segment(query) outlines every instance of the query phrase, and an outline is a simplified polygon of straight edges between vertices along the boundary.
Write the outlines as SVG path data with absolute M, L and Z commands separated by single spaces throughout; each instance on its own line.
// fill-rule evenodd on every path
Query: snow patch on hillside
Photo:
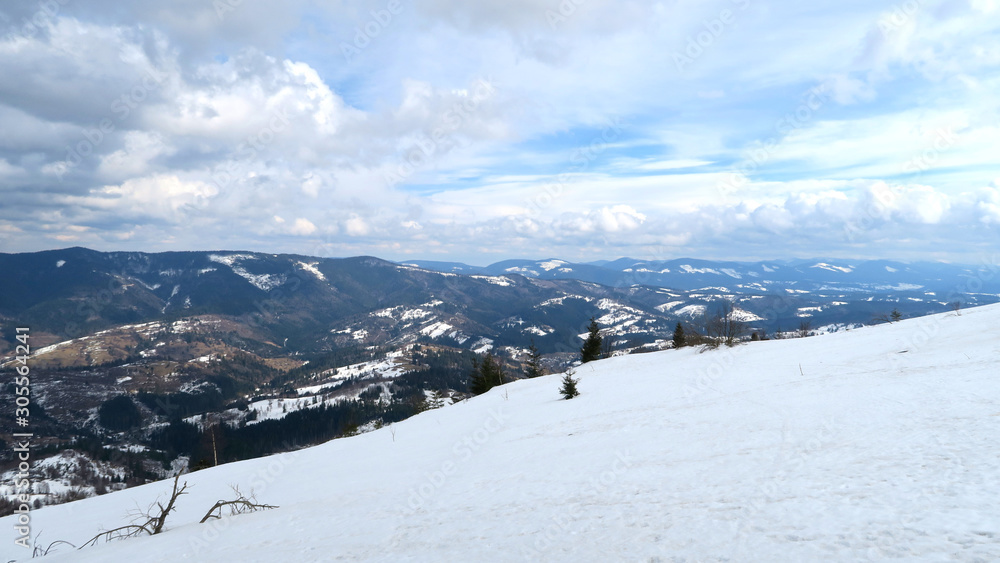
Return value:
M 323 273 L 317 268 L 319 262 L 314 262 L 308 263 L 299 261 L 295 263 L 298 267 L 312 274 L 321 281 L 327 281 L 327 279 Z
M 693 304 L 680 308 L 674 313 L 679 316 L 687 316 L 691 318 L 697 318 L 703 316 L 707 310 L 707 305 Z
M 420 329 L 420 333 L 432 339 L 440 337 L 444 335 L 454 327 L 451 325 L 444 322 L 436 322 Z
M 733 307 L 731 314 L 732 319 L 741 322 L 754 322 L 764 320 L 763 318 L 753 313 L 737 307 Z
M 287 281 L 287 276 L 280 274 L 253 274 L 247 271 L 240 263 L 241 261 L 252 260 L 256 260 L 255 256 L 247 254 L 237 254 L 225 255 L 209 254 L 208 259 L 215 262 L 229 266 L 234 273 L 245 279 L 251 284 L 263 291 L 269 291 L 283 284 Z
M 661 312 L 665 313 L 669 311 L 675 307 L 684 303 L 684 301 L 671 301 L 657 306 L 656 305 L 655 309 Z
M 844 273 L 849 273 L 853 271 L 853 268 L 849 267 L 844 267 L 832 265 L 825 263 L 818 263 L 810 267 L 815 268 L 823 269 L 828 271 Z
M 487 281 L 489 283 L 500 286 L 513 286 L 514 282 L 509 278 L 502 276 L 494 276 L 472 275 L 471 278 Z
M 527 268 L 517 267 L 511 267 L 506 269 L 503 271 L 510 273 L 518 273 L 536 277 L 540 275 L 538 271 Z
M 696 268 L 689 265 L 679 265 L 680 269 L 686 273 L 693 274 L 695 273 L 700 274 L 711 274 L 720 275 L 720 271 L 710 268 Z

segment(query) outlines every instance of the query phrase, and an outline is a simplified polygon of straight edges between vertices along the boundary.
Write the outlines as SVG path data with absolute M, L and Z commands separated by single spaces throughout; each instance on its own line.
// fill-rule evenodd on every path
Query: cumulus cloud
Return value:
M 636 230 L 646 219 L 646 215 L 638 212 L 630 206 L 621 204 L 613 206 L 606 206 L 582 216 L 570 217 L 562 221 L 562 228 L 583 233 L 592 233 L 596 232 L 613 233 Z
M 130 179 L 117 186 L 106 186 L 94 192 L 94 197 L 86 199 L 94 206 L 120 210 L 123 208 L 128 209 L 134 213 L 153 214 L 173 213 L 183 208 L 194 205 L 217 194 L 217 188 L 210 184 L 198 181 L 185 181 L 174 175 L 156 175 L 152 176 Z M 118 199 L 122 201 L 122 205 L 117 204 Z

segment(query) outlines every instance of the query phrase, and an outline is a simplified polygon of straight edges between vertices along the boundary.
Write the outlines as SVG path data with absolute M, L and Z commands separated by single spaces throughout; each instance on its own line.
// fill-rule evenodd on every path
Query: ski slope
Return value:
M 759 342 L 704 353 L 691 349 L 619 357 L 589 364 L 578 369 L 580 396 L 570 401 L 558 400 L 559 375 L 512 383 L 470 400 L 423 414 L 393 426 L 293 453 L 231 464 L 183 476 L 191 487 L 159 536 L 126 540 L 74 551 L 60 545 L 44 561 L 104 562 L 191 561 L 383 561 L 402 562 L 481 561 L 999 561 L 1000 550 L 1000 305 L 803 339 Z M 170 489 L 166 481 L 32 512 L 32 527 L 43 545 L 60 538 L 78 544 L 100 531 L 127 523 L 127 512 L 146 506 Z M 229 485 L 255 491 L 258 500 L 281 508 L 199 525 L 198 520 L 217 499 L 231 498 Z M 12 517 L 0 519 L 2 561 L 31 554 L 13 545 Z

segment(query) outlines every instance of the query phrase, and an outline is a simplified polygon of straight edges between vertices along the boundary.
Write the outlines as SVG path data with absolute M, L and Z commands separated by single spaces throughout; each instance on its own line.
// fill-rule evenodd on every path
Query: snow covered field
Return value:
M 61 545 L 45 561 L 121 562 L 168 561 L 688 561 L 999 561 L 1000 554 L 1000 305 L 803 339 L 759 342 L 710 352 L 686 349 L 614 358 L 580 367 L 579 398 L 560 401 L 558 375 L 511 383 L 478 398 L 422 414 L 394 426 L 293 453 L 232 464 L 183 476 L 191 486 L 162 534 L 73 551 Z M 32 529 L 44 546 L 58 538 L 80 544 L 98 532 L 127 523 L 128 512 L 148 505 L 170 489 L 163 482 L 32 512 Z M 232 497 L 228 485 L 255 491 L 258 501 L 279 505 L 279 509 L 197 524 L 214 501 Z M 13 546 L 13 518 L 0 519 L 0 560 L 30 558 L 29 551 Z

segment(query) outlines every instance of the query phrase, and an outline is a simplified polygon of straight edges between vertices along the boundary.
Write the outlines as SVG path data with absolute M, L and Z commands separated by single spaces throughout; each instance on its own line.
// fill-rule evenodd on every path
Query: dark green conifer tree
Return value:
M 588 328 L 589 334 L 581 349 L 581 362 L 584 363 L 600 359 L 602 351 L 602 338 L 600 335 L 600 329 L 595 319 L 592 316 Z
M 481 362 L 474 360 L 473 372 L 470 377 L 470 392 L 476 395 L 483 394 L 496 386 L 504 383 L 504 375 L 501 363 L 493 356 L 491 352 L 488 352 Z
M 576 386 L 578 379 L 575 379 L 571 376 L 575 373 L 571 370 L 566 373 L 562 379 L 562 385 L 560 392 L 564 399 L 572 399 L 580 394 Z
M 526 364 L 525 371 L 526 377 L 531 378 L 537 377 L 543 375 L 543 370 L 541 366 L 541 355 L 537 348 L 532 340 L 529 350 L 529 356 Z
M 673 340 L 674 348 L 677 349 L 686 346 L 686 338 L 684 330 L 682 325 L 679 321 L 675 328 L 673 335 Z

